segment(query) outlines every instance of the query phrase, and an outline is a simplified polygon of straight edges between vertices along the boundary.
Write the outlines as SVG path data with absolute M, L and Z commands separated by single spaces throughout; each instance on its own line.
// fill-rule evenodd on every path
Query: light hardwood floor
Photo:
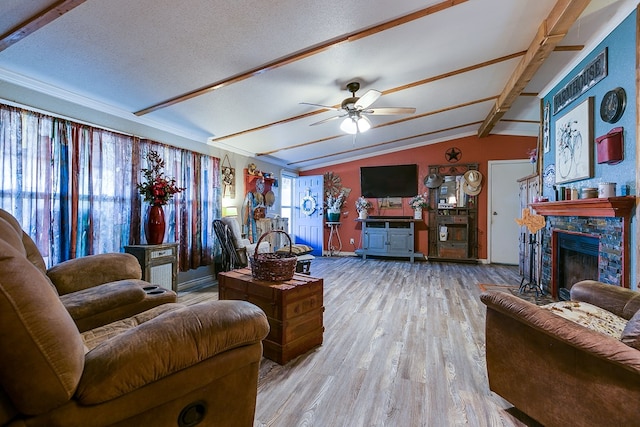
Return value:
M 479 298 L 481 291 L 479 284 L 519 284 L 518 267 L 506 266 L 419 262 L 341 257 L 323 257 L 312 261 L 311 275 L 324 278 L 324 342 L 322 346 L 282 366 L 264 358 L 261 364 L 256 413 L 254 426 L 316 426 L 320 427 L 357 426 L 533 426 L 537 424 L 511 408 L 510 404 L 491 392 L 486 378 L 484 336 L 485 309 Z

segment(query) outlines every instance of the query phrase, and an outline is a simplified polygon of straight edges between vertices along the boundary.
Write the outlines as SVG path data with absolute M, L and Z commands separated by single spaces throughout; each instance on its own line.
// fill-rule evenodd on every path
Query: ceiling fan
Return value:
M 411 114 L 415 113 L 416 108 L 398 107 L 369 108 L 382 94 L 381 92 L 373 89 L 368 90 L 362 97 L 358 97 L 354 94 L 360 89 L 360 83 L 356 82 L 351 82 L 347 84 L 347 90 L 353 95 L 343 100 L 339 108 L 317 104 L 303 102 L 304 105 L 310 105 L 341 112 L 341 114 L 310 124 L 313 126 L 344 117 L 344 119 L 340 126 L 343 131 L 350 134 L 355 134 L 365 132 L 371 128 L 371 121 L 365 116 L 370 115 L 388 115 Z

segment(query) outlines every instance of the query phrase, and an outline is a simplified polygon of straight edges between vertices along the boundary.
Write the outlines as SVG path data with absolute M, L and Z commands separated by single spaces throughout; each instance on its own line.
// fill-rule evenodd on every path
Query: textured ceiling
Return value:
M 336 1 L 282 0 L 269 2 L 192 0 L 185 2 L 162 0 L 88 0 L 0 51 L 0 98 L 44 108 L 107 126 L 117 122 L 96 114 L 96 110 L 129 122 L 163 130 L 169 144 L 172 134 L 202 144 L 202 152 L 211 146 L 262 158 L 293 169 L 305 169 L 478 133 L 543 23 L 555 6 L 556 0 L 471 0 L 467 1 L 369 0 Z M 593 1 L 558 44 L 572 49 L 552 52 L 490 132 L 534 136 L 538 135 L 539 94 L 584 53 L 579 47 L 594 45 L 636 7 L 633 1 Z M 334 106 L 350 95 L 345 84 L 354 80 L 362 83 L 358 96 L 373 88 L 383 93 L 373 107 L 416 107 L 414 116 L 371 116 L 373 129 L 354 138 L 341 132 L 338 119 L 316 126 L 308 126 L 338 113 L 299 103 L 304 102 Z M 4 0 L 0 17 L 0 33 L 5 34 L 59 1 Z M 153 107 L 175 98 L 175 102 Z

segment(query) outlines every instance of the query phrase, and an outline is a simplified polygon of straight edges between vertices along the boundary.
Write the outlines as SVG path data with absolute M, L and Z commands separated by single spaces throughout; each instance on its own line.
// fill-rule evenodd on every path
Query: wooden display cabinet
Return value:
M 429 245 L 427 260 L 467 262 L 477 262 L 478 245 L 477 238 L 477 196 L 472 196 L 463 192 L 459 185 L 456 185 L 468 170 L 478 170 L 478 164 L 429 165 L 429 175 L 436 174 L 446 177 L 452 177 L 440 187 L 429 189 L 429 207 L 428 211 Z M 455 191 L 447 191 L 447 196 L 443 195 L 441 190 L 447 186 L 456 186 Z M 446 229 L 446 233 L 441 233 L 442 229 Z M 456 200 L 451 200 L 452 196 Z

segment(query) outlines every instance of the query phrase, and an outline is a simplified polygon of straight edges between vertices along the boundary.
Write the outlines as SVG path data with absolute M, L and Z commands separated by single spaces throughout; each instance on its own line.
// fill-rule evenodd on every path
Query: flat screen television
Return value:
M 411 197 L 418 194 L 418 168 L 416 164 L 410 164 L 408 165 L 374 166 L 370 167 L 360 167 L 360 174 L 361 193 L 363 197 L 372 198 L 401 197 Z

